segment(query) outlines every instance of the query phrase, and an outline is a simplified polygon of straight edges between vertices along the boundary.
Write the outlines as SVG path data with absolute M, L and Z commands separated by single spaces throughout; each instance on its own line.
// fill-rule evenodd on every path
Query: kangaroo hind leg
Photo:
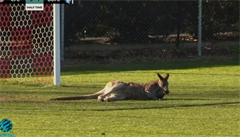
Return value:
M 117 95 L 118 93 L 118 91 L 124 90 L 125 85 L 123 83 L 119 83 L 119 84 L 115 86 L 110 89 L 109 88 L 107 92 L 105 91 L 106 92 L 102 95 L 99 95 L 98 97 L 98 101 L 105 101 L 106 99 L 105 98 L 109 96 L 109 97 L 113 95 Z

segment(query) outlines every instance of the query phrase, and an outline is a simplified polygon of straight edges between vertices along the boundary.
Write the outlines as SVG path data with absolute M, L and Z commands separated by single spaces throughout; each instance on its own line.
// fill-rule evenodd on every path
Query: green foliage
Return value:
M 81 4 L 67 5 L 65 7 L 65 28 L 66 42 L 72 41 L 86 36 L 88 37 L 105 36 L 107 31 L 113 31 L 120 35 L 117 42 L 132 43 L 144 43 L 149 42 L 148 35 L 161 35 L 166 36 L 173 33 L 188 33 L 196 36 L 198 31 L 198 1 L 81 1 Z M 239 20 L 238 16 L 239 6 L 239 1 L 203 1 L 202 12 L 202 16 L 203 40 L 212 39 L 215 33 L 224 32 L 239 32 Z M 83 35 L 75 35 L 78 34 L 82 34 L 86 30 L 88 31 Z M 236 36 L 233 40 L 237 40 Z
M 13 121 L 13 128 L 12 133 L 16 136 L 22 136 L 26 137 L 35 136 L 102 136 L 159 136 L 169 137 L 176 136 L 180 137 L 193 136 L 205 137 L 214 136 L 239 136 L 239 126 L 240 122 L 239 113 L 240 109 L 239 92 L 240 87 L 239 82 L 239 69 L 238 60 L 201 60 L 197 61 L 160 62 L 150 63 L 121 64 L 115 65 L 80 65 L 73 67 L 67 67 L 63 68 L 61 80 L 63 85 L 59 87 L 48 85 L 37 84 L 22 82 L 1 80 L 0 105 L 0 119 L 7 118 Z M 50 98 L 79 95 L 93 93 L 101 89 L 106 82 L 113 80 L 144 82 L 157 79 L 156 72 L 165 73 L 170 73 L 170 94 L 162 101 L 149 100 L 145 101 L 135 100 L 130 100 L 111 102 L 98 102 L 94 99 L 90 100 L 66 101 L 49 101 Z

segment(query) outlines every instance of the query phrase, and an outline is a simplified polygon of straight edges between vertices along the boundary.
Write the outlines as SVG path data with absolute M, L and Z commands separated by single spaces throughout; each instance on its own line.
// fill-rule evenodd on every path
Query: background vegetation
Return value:
M 68 46 L 82 38 L 91 37 L 109 37 L 113 43 L 138 43 L 163 42 L 162 38 L 166 37 L 170 34 L 174 34 L 187 33 L 197 38 L 198 33 L 198 0 L 193 1 L 81 1 L 77 4 L 65 6 L 65 41 Z M 202 10 L 202 20 L 203 40 L 210 40 L 214 39 L 221 40 L 238 40 L 239 33 L 239 19 L 238 15 L 239 11 L 239 1 L 225 1 L 219 0 L 215 1 L 207 0 L 203 1 Z M 154 38 L 149 39 L 148 35 L 154 36 Z

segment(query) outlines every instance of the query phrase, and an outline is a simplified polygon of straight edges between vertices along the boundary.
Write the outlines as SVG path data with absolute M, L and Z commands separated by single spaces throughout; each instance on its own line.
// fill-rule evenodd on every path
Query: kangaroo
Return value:
M 157 75 L 159 79 L 154 81 L 152 81 L 145 83 L 124 82 L 120 81 L 114 81 L 108 82 L 102 90 L 93 94 L 79 96 L 67 97 L 63 97 L 51 99 L 52 100 L 71 100 L 90 99 L 96 99 L 99 101 L 106 101 L 127 100 L 135 99 L 138 100 L 162 100 L 165 95 L 171 93 L 168 89 L 169 82 L 168 84 L 168 82 L 169 74 L 167 73 L 165 77 L 162 77 L 158 72 Z

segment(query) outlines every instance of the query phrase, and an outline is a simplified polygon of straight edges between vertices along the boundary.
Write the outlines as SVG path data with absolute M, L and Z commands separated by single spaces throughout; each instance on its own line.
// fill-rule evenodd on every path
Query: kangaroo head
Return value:
M 168 89 L 169 83 L 168 82 L 169 74 L 167 73 L 165 77 L 162 77 L 158 72 L 157 74 L 159 78 L 159 83 L 158 81 L 159 86 L 163 89 L 163 93 L 165 94 L 169 94 L 170 91 Z

